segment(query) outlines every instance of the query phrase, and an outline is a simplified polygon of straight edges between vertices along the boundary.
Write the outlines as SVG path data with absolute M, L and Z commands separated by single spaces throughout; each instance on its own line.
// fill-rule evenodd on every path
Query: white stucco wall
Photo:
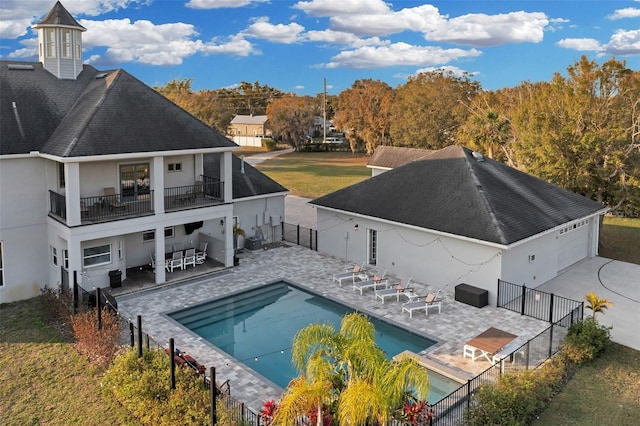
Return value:
M 46 237 L 46 222 L 48 193 L 44 182 L 46 171 L 45 160 L 34 157 L 26 158 L 0 159 L 0 192 L 2 199 L 0 206 L 0 240 L 3 246 L 3 284 L 0 288 L 0 304 L 31 298 L 40 294 L 40 289 L 48 284 L 48 247 Z
M 238 216 L 238 221 L 240 225 L 245 232 L 247 237 L 252 237 L 258 235 L 262 235 L 264 242 L 269 242 L 280 241 L 282 236 L 281 222 L 284 217 L 285 195 L 273 195 L 275 196 L 238 199 L 234 201 L 234 216 Z M 273 217 L 273 224 L 269 221 Z
M 558 232 L 553 232 L 530 240 L 522 244 L 516 245 L 503 252 L 502 271 L 501 275 L 503 280 L 520 285 L 525 285 L 532 288 L 536 287 L 557 276 L 558 268 Z M 530 261 L 529 256 L 535 256 L 534 260 Z

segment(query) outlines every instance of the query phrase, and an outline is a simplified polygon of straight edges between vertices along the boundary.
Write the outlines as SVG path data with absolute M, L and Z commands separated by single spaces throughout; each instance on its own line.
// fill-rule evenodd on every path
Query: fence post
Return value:
M 137 338 L 138 344 L 138 358 L 142 358 L 142 322 L 141 315 L 137 315 L 137 328 L 138 328 L 137 332 L 138 340 Z
M 554 295 L 552 292 L 550 295 L 550 303 L 549 318 L 548 322 L 553 323 L 553 318 L 554 300 Z
M 553 333 L 555 324 L 552 324 L 550 328 L 549 344 L 548 357 L 549 358 L 551 358 L 553 350 Z
M 241 421 L 244 422 L 245 420 L 245 403 L 243 402 L 241 402 Z
M 501 307 L 501 281 L 502 280 L 498 279 L 497 293 L 497 307 Z
M 468 380 L 467 383 L 467 393 L 466 391 L 467 397 L 467 410 L 468 410 L 470 406 L 471 392 L 471 380 Z
M 150 348 L 150 339 L 148 334 L 145 334 L 145 345 L 147 350 L 151 349 Z
M 210 367 L 210 391 L 211 413 L 211 426 L 215 426 L 217 422 L 216 403 L 216 386 L 215 371 L 215 367 Z
M 318 231 L 316 228 L 315 233 L 315 251 L 318 251 Z
M 174 339 L 170 337 L 169 342 L 169 347 L 170 369 L 170 389 L 174 390 L 175 388 L 175 364 L 174 355 L 175 351 L 174 344 Z
M 78 307 L 78 301 L 79 295 L 77 279 L 77 271 L 73 271 L 73 310 L 74 314 L 77 313 Z
M 282 233 L 281 237 L 281 241 L 285 241 L 285 222 L 283 221 L 281 221 L 281 229 Z
M 526 353 L 525 362 L 526 370 L 530 369 L 529 368 L 530 358 L 530 341 L 532 340 L 527 340 L 526 345 Z
M 524 284 L 522 287 L 522 298 L 521 311 L 521 315 L 524 315 L 525 313 L 526 299 L 526 287 Z
M 297 228 L 297 233 L 296 244 L 299 245 L 300 245 L 300 226 L 298 223 Z
M 98 286 L 96 289 L 96 295 L 97 314 L 98 330 L 102 330 L 101 310 L 101 290 Z
M 132 349 L 135 345 L 134 328 L 134 326 L 133 324 L 130 320 L 129 322 L 130 340 L 130 347 L 132 347 Z

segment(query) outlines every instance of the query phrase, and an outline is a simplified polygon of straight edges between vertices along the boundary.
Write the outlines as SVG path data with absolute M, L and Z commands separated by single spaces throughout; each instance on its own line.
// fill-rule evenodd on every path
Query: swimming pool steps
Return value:
M 169 314 L 170 317 L 184 326 L 191 330 L 195 330 L 223 320 L 233 319 L 238 323 L 242 321 L 243 315 L 254 311 L 270 304 L 274 302 L 291 291 L 285 283 L 277 283 L 275 284 L 253 289 L 240 295 L 213 300 L 197 306 L 187 308 Z

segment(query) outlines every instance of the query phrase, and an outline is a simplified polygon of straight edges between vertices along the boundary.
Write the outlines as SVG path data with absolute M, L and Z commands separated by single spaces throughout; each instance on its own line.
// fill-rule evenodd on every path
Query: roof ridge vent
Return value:
M 109 73 L 104 72 L 102 73 L 96 74 L 95 79 L 101 79 L 105 78 L 108 74 Z
M 34 69 L 33 65 L 29 64 L 21 64 L 9 63 L 11 64 L 7 64 L 7 68 L 11 70 L 34 70 Z
M 484 156 L 480 153 L 476 151 L 472 151 L 472 155 L 475 160 L 480 161 L 484 161 Z

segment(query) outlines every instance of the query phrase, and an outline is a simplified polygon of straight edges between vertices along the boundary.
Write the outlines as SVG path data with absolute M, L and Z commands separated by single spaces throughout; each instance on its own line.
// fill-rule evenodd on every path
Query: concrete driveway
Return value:
M 592 291 L 600 298 L 605 298 L 613 302 L 614 306 L 607 309 L 604 314 L 597 314 L 597 318 L 600 324 L 613 327 L 610 338 L 615 342 L 640 351 L 640 265 L 623 262 L 600 257 L 596 257 L 584 261 L 570 268 L 554 279 L 538 287 L 538 289 L 575 300 L 584 301 L 584 295 Z M 585 316 L 593 314 L 585 306 Z

